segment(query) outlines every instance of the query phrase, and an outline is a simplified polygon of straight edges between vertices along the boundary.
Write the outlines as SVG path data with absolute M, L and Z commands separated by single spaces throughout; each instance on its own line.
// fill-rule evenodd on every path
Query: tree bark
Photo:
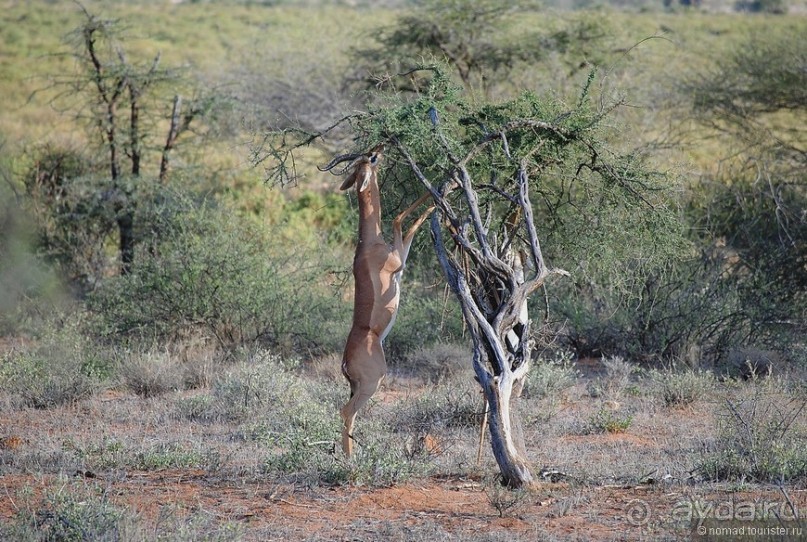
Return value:
M 509 487 L 518 488 L 532 483 L 533 479 L 526 453 L 521 420 L 517 413 L 517 404 L 523 384 L 522 380 L 516 381 L 511 375 L 504 377 L 491 377 L 482 386 L 489 408 L 489 428 L 493 453 L 501 472 L 503 483 Z

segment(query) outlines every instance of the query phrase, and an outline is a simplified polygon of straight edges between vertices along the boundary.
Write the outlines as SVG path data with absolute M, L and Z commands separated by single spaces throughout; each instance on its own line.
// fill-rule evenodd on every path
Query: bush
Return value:
M 214 338 L 220 345 L 228 348 L 256 342 L 285 349 L 332 350 L 342 338 L 336 333 L 348 327 L 339 320 L 347 315 L 338 299 L 329 293 L 323 279 L 324 262 L 300 257 L 299 246 L 284 246 L 256 224 L 205 202 L 198 203 L 178 194 L 166 194 L 150 212 L 155 218 L 136 222 L 152 224 L 157 230 L 136 259 L 129 274 L 108 279 L 88 299 L 89 306 L 100 317 L 101 328 L 106 335 L 141 335 L 171 338 L 190 332 L 200 332 Z M 323 252 L 311 250 L 313 256 L 323 258 Z
M 176 360 L 171 358 L 166 352 L 143 352 L 139 353 L 127 351 L 118 353 L 120 357 L 116 372 L 118 377 L 124 386 L 131 391 L 145 398 L 157 396 L 182 387 L 182 379 L 181 368 Z
M 386 356 L 391 365 L 403 360 L 405 365 L 411 362 L 404 361 L 424 348 L 444 342 L 455 340 L 462 336 L 462 321 L 457 304 L 451 298 L 447 303 L 442 295 L 437 295 L 432 291 L 418 289 L 412 274 L 404 273 L 402 288 L 403 292 L 399 311 L 394 325 L 384 344 Z M 465 361 L 470 367 L 470 352 Z
M 552 398 L 575 385 L 580 372 L 573 367 L 571 353 L 562 353 L 555 359 L 539 359 L 534 368 L 529 372 L 523 391 L 526 396 L 534 396 L 540 398 Z
M 23 199 L 11 190 L 12 183 L 0 182 L 0 335 L 26 334 L 32 331 L 29 327 L 38 313 L 53 311 L 52 307 L 63 301 L 63 288 L 56 274 L 36 252 L 37 237 L 36 228 L 20 207 Z M 6 165 L 0 160 L 0 179 L 10 177 L 11 173 L 5 171 Z M 0 152 L 3 144 L 0 140 Z
M 718 413 L 718 438 L 699 465 L 700 473 L 709 480 L 749 480 L 774 483 L 798 482 L 807 480 L 807 449 L 803 446 L 807 435 L 804 412 L 807 405 L 807 400 L 802 396 L 787 394 L 782 383 L 772 379 L 761 383 L 753 383 L 748 397 L 738 400 L 727 399 Z
M 469 375 L 467 379 L 461 380 L 456 380 L 430 387 L 427 392 L 419 396 L 410 402 L 406 402 L 396 409 L 389 420 L 389 424 L 397 432 L 406 432 L 415 431 L 421 434 L 432 433 L 440 429 L 453 428 L 471 428 L 478 427 L 482 421 L 484 413 L 484 404 L 481 390 L 478 385 Z
M 314 400 L 314 394 L 321 390 L 315 386 L 307 386 L 303 379 L 295 373 L 296 363 L 263 350 L 247 353 L 247 359 L 234 366 L 213 384 L 210 407 L 212 411 L 207 415 L 220 419 L 239 422 L 248 422 L 254 431 L 254 435 L 276 444 L 285 430 L 300 424 L 308 424 L 307 428 L 312 429 L 311 412 L 301 413 L 297 406 L 302 403 L 306 404 L 310 398 L 314 409 L 322 405 L 322 398 Z M 323 421 L 319 426 L 324 426 L 328 423 Z M 336 416 L 335 407 L 331 416 Z
M 788 13 L 788 4 L 787 0 L 740 0 L 735 3 L 735 9 L 738 11 L 742 11 L 756 13 L 783 14 Z
M 612 357 L 604 358 L 602 361 L 606 369 L 606 374 L 604 379 L 598 378 L 589 388 L 591 395 L 595 397 L 603 397 L 609 400 L 615 400 L 619 399 L 628 387 L 631 386 L 633 375 L 638 371 L 636 367 L 617 355 Z
M 61 542 L 80 541 L 113 542 L 133 540 L 158 540 L 173 541 L 201 540 L 220 542 L 243 540 L 243 532 L 238 524 L 218 520 L 203 512 L 174 511 L 169 507 L 162 507 L 157 522 L 158 534 L 153 523 L 142 517 L 133 509 L 126 509 L 111 502 L 109 491 L 100 484 L 88 484 L 60 479 L 51 487 L 43 487 L 42 498 L 32 499 L 33 488 L 26 488 L 9 497 L 14 499 L 17 512 L 14 517 L 0 524 L 0 539 L 22 542 L 37 542 L 42 541 Z
M 677 371 L 669 370 L 661 371 L 655 370 L 650 373 L 650 378 L 654 385 L 654 394 L 668 407 L 676 407 L 689 405 L 699 400 L 711 392 L 714 388 L 714 379 L 710 373 L 702 373 L 691 371 Z
M 586 433 L 625 433 L 632 423 L 633 419 L 632 415 L 626 414 L 622 415 L 613 410 L 603 406 L 594 415 L 590 417 L 584 431 Z
M 92 161 L 79 150 L 46 146 L 33 153 L 31 167 L 23 178 L 26 191 L 26 206 L 36 223 L 39 251 L 48 260 L 56 264 L 67 281 L 83 291 L 94 288 L 108 271 L 110 260 L 107 249 L 114 244 L 117 232 L 114 203 L 110 198 L 109 184 L 107 180 L 97 175 Z
M 101 542 L 108 541 L 116 541 L 121 539 L 121 529 L 127 521 L 125 512 L 111 503 L 106 492 L 98 494 L 67 484 L 56 491 L 50 492 L 35 509 L 29 508 L 19 511 L 16 518 L 7 524 L 0 525 L 0 534 L 3 538 L 21 541 L 66 541 L 93 540 Z
M 433 344 L 425 344 L 416 349 L 401 360 L 394 358 L 387 361 L 394 369 L 409 372 L 429 382 L 436 383 L 452 379 L 463 372 L 472 373 L 471 353 L 467 346 L 463 346 L 456 344 L 438 342 Z
M 38 340 L 35 346 L 27 349 L 9 351 L 0 357 L 0 389 L 11 396 L 12 402 L 35 408 L 49 408 L 71 403 L 90 396 L 101 388 L 103 379 L 109 375 L 110 368 L 95 349 L 81 336 L 77 329 L 79 322 L 62 321 L 50 323 L 54 327 Z

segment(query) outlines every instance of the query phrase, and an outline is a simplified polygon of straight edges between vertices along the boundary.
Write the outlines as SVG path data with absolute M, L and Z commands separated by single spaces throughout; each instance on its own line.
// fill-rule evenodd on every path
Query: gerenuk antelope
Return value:
M 378 146 L 365 154 L 351 154 L 337 157 L 321 170 L 329 171 L 338 164 L 347 161 L 351 163 L 342 171 L 353 170 L 340 187 L 344 191 L 356 185 L 359 214 L 358 240 L 353 265 L 355 286 L 353 319 L 342 359 L 342 371 L 350 385 L 350 398 L 340 411 L 343 420 L 342 449 L 349 458 L 353 450 L 353 428 L 357 413 L 369 400 L 378 389 L 387 370 L 383 341 L 393 326 L 399 306 L 401 277 L 415 233 L 435 207 L 430 207 L 415 220 L 404 236 L 402 232 L 403 221 L 430 197 L 427 193 L 397 216 L 393 222 L 393 244 L 387 244 L 382 234 L 378 168 L 382 155 L 383 146 Z

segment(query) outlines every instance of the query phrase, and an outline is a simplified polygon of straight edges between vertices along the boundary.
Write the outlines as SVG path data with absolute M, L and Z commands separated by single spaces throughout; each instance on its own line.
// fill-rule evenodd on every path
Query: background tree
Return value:
M 92 141 L 100 142 L 108 177 L 96 188 L 102 191 L 98 200 L 110 210 L 117 227 L 121 274 L 129 273 L 135 256 L 136 232 L 134 220 L 137 203 L 135 193 L 138 183 L 145 174 L 144 161 L 157 151 L 159 168 L 152 174 L 164 183 L 168 173 L 170 155 L 181 135 L 190 130 L 192 123 L 209 110 L 212 101 L 198 99 L 183 109 L 181 94 L 174 94 L 173 100 L 166 100 L 162 89 L 172 87 L 176 90 L 187 85 L 177 70 L 162 68 L 159 53 L 147 62 L 139 63 L 128 58 L 119 21 L 98 17 L 79 4 L 85 21 L 71 34 L 76 73 L 55 75 L 53 85 L 61 91 L 53 103 L 58 107 L 73 111 L 88 123 Z M 165 135 L 161 138 L 158 134 L 161 128 L 159 108 L 171 102 Z
M 690 78 L 683 86 L 699 124 L 707 128 L 703 137 L 719 137 L 734 153 L 722 158 L 720 169 L 705 175 L 693 189 L 688 212 L 704 238 L 714 240 L 709 253 L 719 256 L 722 288 L 736 292 L 737 301 L 732 310 L 733 345 L 759 342 L 780 343 L 802 337 L 807 316 L 807 276 L 804 271 L 807 260 L 807 174 L 807 43 L 795 35 L 786 34 L 770 37 L 750 36 L 744 45 L 716 62 L 714 67 Z
M 513 91 L 513 78 L 520 70 L 547 60 L 554 54 L 559 55 L 567 73 L 574 73 L 584 67 L 600 64 L 609 52 L 604 43 L 607 33 L 602 20 L 575 16 L 559 28 L 523 29 L 518 26 L 519 14 L 540 9 L 540 3 L 532 0 L 487 0 L 472 2 L 457 0 L 426 0 L 399 18 L 396 23 L 383 29 L 375 36 L 378 46 L 355 49 L 353 55 L 358 69 L 354 77 L 371 86 L 395 85 L 398 89 L 415 90 L 408 80 L 390 76 L 403 71 L 417 58 L 434 58 L 447 63 L 466 89 L 489 97 L 496 93 Z
M 412 192 L 427 190 L 438 208 L 430 222 L 434 248 L 446 281 L 457 298 L 474 345 L 473 368 L 490 406 L 490 428 L 493 450 L 505 484 L 516 488 L 532 481 L 516 404 L 529 368 L 533 338 L 525 307 L 531 295 L 541 288 L 550 288 L 549 277 L 570 274 L 552 265 L 562 263 L 574 272 L 581 271 L 580 258 L 590 259 L 589 266 L 617 276 L 642 276 L 680 253 L 682 247 L 671 208 L 666 178 L 647 170 L 639 156 L 620 156 L 606 148 L 599 127 L 608 112 L 591 108 L 585 92 L 576 106 L 570 108 L 528 93 L 508 102 L 474 107 L 437 65 L 423 68 L 431 74 L 413 100 L 399 100 L 372 112 L 355 115 L 350 119 L 363 146 L 385 141 L 395 177 Z M 282 156 L 310 139 L 291 141 L 286 133 L 278 135 L 271 153 Z M 615 283 L 629 289 L 634 283 L 624 280 Z

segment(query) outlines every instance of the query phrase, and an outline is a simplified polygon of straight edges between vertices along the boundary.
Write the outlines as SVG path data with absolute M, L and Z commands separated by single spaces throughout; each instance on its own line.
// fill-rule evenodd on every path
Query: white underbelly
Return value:
M 397 318 L 398 307 L 400 298 L 400 285 L 402 274 L 402 272 L 398 272 L 393 275 L 393 282 L 392 287 L 395 288 L 395 293 L 391 304 L 394 308 L 389 322 L 380 335 L 380 340 L 382 343 L 391 330 Z

